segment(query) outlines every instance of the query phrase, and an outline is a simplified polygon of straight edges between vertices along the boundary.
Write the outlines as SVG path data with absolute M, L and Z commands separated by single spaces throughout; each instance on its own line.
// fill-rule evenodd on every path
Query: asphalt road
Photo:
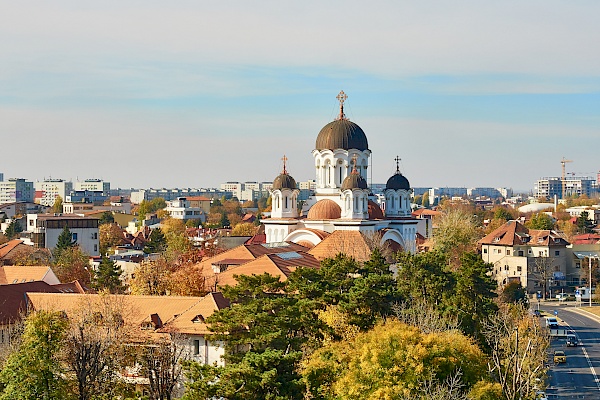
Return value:
M 578 337 L 580 344 L 576 347 L 566 347 L 565 338 L 557 338 L 552 340 L 552 349 L 550 353 L 558 349 L 563 350 L 567 356 L 566 364 L 551 365 L 549 376 L 549 386 L 546 392 L 550 398 L 571 399 L 600 399 L 600 321 L 581 314 L 571 305 L 548 305 L 541 305 L 540 309 L 553 316 L 554 310 L 558 310 L 558 318 L 562 320 L 561 325 L 567 325 Z M 551 362 L 553 357 L 549 354 Z

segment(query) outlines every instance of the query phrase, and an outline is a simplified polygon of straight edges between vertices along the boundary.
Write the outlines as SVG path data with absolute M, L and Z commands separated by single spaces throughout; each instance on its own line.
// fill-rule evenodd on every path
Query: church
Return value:
M 417 220 L 411 216 L 411 198 L 412 190 L 406 177 L 400 172 L 398 162 L 395 174 L 388 179 L 384 191 L 385 201 L 383 209 L 375 202 L 376 198 L 368 187 L 367 174 L 371 153 L 366 134 L 357 124 L 349 120 L 344 113 L 344 103 L 347 97 L 343 90 L 337 97 L 340 103 L 340 112 L 336 119 L 323 127 L 316 138 L 315 148 L 312 152 L 316 176 L 316 188 L 313 195 L 298 209 L 298 191 L 296 182 L 286 169 L 285 159 L 282 173 L 275 178 L 271 192 L 272 209 L 270 218 L 260 220 L 264 226 L 267 243 L 293 242 L 311 249 L 336 231 L 357 231 L 366 236 L 374 238 L 395 251 L 416 252 L 416 242 Z

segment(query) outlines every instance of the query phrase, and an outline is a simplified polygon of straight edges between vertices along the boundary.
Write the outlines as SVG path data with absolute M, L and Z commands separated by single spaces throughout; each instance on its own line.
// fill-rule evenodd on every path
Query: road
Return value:
M 541 305 L 540 309 L 551 315 L 557 310 L 559 319 L 563 320 L 561 324 L 569 326 L 579 338 L 580 344 L 576 347 L 566 347 L 564 338 L 557 338 L 552 340 L 552 350 L 564 350 L 567 356 L 567 363 L 550 367 L 549 386 L 547 390 L 548 398 L 581 399 L 600 399 L 600 352 L 600 322 L 585 315 L 577 313 L 577 308 L 570 305 L 557 306 L 557 304 Z

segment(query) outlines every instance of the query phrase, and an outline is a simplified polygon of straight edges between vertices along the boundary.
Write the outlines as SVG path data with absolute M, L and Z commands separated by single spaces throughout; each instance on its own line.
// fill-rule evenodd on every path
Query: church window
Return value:
M 285 209 L 288 209 L 288 198 L 286 195 L 285 200 Z

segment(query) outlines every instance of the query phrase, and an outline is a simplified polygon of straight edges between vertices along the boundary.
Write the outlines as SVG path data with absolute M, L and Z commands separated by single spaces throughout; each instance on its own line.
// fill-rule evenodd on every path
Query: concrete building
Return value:
M 181 220 L 185 221 L 193 219 L 201 220 L 203 224 L 206 220 L 206 213 L 202 208 L 198 206 L 194 207 L 188 199 L 184 197 L 179 198 L 171 201 L 167 201 L 167 206 L 165 209 L 169 214 L 172 218 Z
M 555 196 L 561 200 L 563 197 L 563 188 L 566 197 L 586 195 L 586 196 L 591 197 L 597 194 L 598 188 L 596 181 L 590 177 L 566 177 L 564 180 L 560 177 L 545 177 L 535 182 L 534 193 L 535 197 L 551 199 Z
M 110 195 L 110 183 L 99 179 L 87 179 L 83 181 L 78 181 L 73 184 L 73 190 L 79 191 L 102 192 L 104 196 L 109 197 Z
M 65 197 L 65 201 L 69 203 L 89 203 L 99 205 L 103 204 L 110 197 L 106 195 L 104 191 L 86 190 L 73 190 Z
M 54 249 L 57 244 L 59 235 L 62 233 L 65 225 L 69 228 L 72 236 L 72 241 L 79 245 L 82 251 L 91 256 L 99 256 L 99 219 L 90 217 L 83 217 L 73 214 L 68 215 L 62 214 L 27 214 L 27 226 L 24 233 L 29 237 L 35 246 L 41 248 Z
M 20 202 L 33 202 L 34 198 L 34 188 L 33 183 L 22 178 L 10 178 L 6 181 L 0 181 L 0 204 Z
M 230 198 L 232 197 L 231 192 L 214 189 L 201 189 L 181 188 L 165 189 L 167 188 L 157 189 L 150 188 L 152 189 L 141 189 L 136 191 L 132 191 L 130 197 L 131 204 L 139 204 L 143 201 L 150 201 L 156 198 L 162 198 L 166 201 L 176 200 L 179 197 L 186 197 L 186 198 L 199 196 L 214 199 L 220 199 L 221 197 Z
M 35 202 L 45 206 L 53 206 L 58 196 L 60 196 L 65 201 L 67 195 L 72 191 L 73 187 L 72 181 L 71 183 L 62 179 L 45 179 L 43 182 L 34 182 L 35 194 Z

